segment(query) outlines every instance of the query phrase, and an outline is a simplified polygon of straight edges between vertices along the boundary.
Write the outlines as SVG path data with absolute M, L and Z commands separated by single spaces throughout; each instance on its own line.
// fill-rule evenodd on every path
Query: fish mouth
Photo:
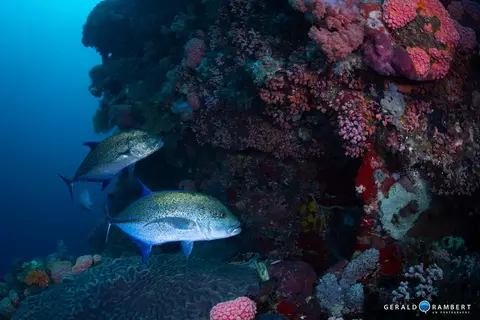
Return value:
M 153 146 L 154 149 L 157 150 L 158 150 L 163 147 L 164 143 L 162 140 L 158 140 L 160 141 L 156 141 Z
M 238 223 L 228 229 L 229 234 L 233 236 L 238 235 L 240 232 L 241 234 L 242 228 L 239 226 L 242 224 Z

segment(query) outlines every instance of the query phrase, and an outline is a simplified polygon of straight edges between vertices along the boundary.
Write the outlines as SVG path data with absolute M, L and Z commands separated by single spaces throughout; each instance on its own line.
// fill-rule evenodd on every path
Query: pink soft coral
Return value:
M 338 4 L 334 5 L 327 5 L 325 12 L 325 18 L 326 28 L 322 27 L 318 28 L 316 26 L 312 26 L 308 34 L 310 38 L 320 45 L 321 49 L 327 56 L 329 62 L 337 61 L 346 58 L 350 53 L 358 48 L 363 43 L 364 35 L 364 21 L 357 8 L 353 7 L 349 7 L 345 4 Z
M 252 320 L 255 318 L 256 310 L 256 305 L 253 301 L 246 297 L 240 297 L 234 300 L 220 303 L 216 305 L 211 309 L 210 314 L 210 320 Z

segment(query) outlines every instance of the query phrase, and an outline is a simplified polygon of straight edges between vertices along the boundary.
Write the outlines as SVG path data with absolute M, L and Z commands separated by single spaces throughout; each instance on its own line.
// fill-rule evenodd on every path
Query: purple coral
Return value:
M 401 75 L 408 77 L 413 77 L 415 74 L 414 66 L 406 50 L 393 44 L 388 34 L 383 32 L 369 29 L 367 33 L 364 45 L 365 59 L 368 65 L 379 74 L 388 76 Z
M 316 275 L 311 266 L 304 262 L 300 261 L 281 261 L 269 266 L 269 274 L 271 278 L 275 278 L 279 281 L 277 291 L 281 293 L 294 301 L 301 301 L 312 295 L 313 285 L 316 281 Z
M 377 268 L 379 257 L 379 251 L 376 249 L 369 249 L 364 252 L 346 266 L 340 280 L 338 280 L 336 275 L 332 273 L 325 274 L 321 279 L 319 284 L 316 289 L 317 296 L 320 302 L 321 307 L 329 311 L 330 316 L 339 317 L 343 314 L 356 313 L 362 311 L 364 300 L 364 296 L 363 285 L 356 282 L 365 276 L 373 272 Z
M 413 298 L 419 298 L 431 301 L 434 296 L 438 295 L 438 290 L 435 286 L 436 282 L 443 279 L 443 271 L 435 264 L 431 265 L 425 270 L 422 262 L 421 264 L 410 267 L 406 273 L 404 274 L 405 278 L 420 282 L 417 286 L 411 288 L 409 281 L 402 281 L 398 289 L 393 291 L 393 302 L 402 301 L 409 301 Z
M 373 272 L 377 269 L 379 260 L 379 251 L 375 249 L 370 249 L 365 251 L 359 256 L 348 264 L 344 270 L 340 284 L 342 288 L 347 288 L 355 284 L 359 280 L 363 277 Z

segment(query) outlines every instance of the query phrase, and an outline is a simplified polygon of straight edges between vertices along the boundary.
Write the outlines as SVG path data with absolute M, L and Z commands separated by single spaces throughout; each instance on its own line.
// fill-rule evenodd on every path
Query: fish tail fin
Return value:
M 56 174 L 64 181 L 67 186 L 69 190 L 70 196 L 73 203 L 73 181 L 65 177 L 58 173 Z
M 107 224 L 107 229 L 106 234 L 105 243 L 107 243 L 111 226 L 110 206 L 110 201 L 108 195 L 106 198 L 105 207 L 105 211 L 107 219 L 106 218 Z

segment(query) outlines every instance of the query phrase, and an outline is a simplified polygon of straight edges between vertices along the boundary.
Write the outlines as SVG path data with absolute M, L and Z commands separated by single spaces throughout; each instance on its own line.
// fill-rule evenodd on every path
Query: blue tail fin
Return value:
M 70 180 L 58 173 L 56 174 L 65 182 L 68 187 L 70 195 L 70 196 L 73 203 L 73 181 Z

